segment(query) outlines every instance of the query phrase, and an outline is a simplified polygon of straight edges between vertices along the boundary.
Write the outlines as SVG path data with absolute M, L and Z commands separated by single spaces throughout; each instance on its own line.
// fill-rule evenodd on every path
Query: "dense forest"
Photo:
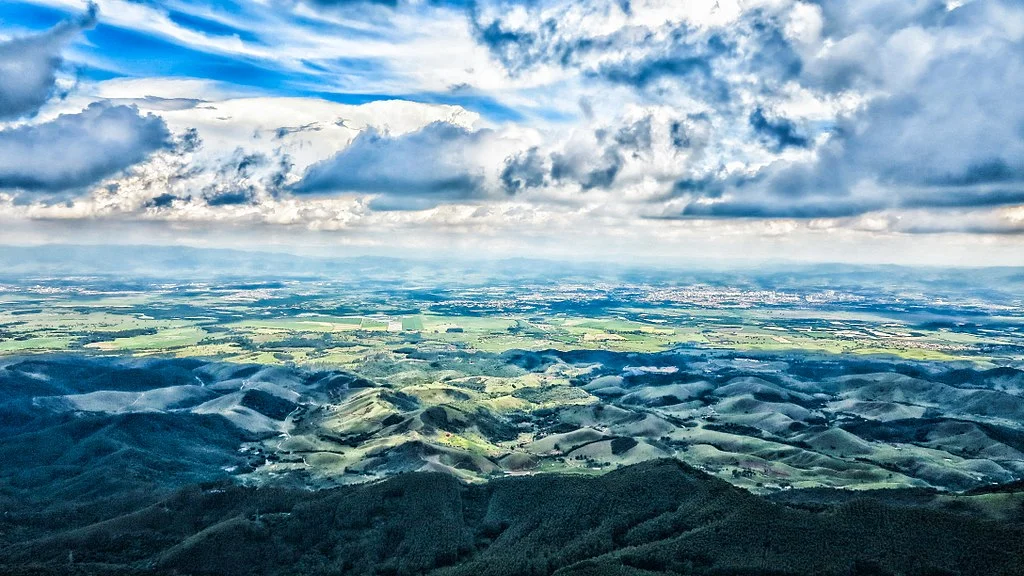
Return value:
M 929 504 L 929 495 L 873 492 L 860 497 L 834 498 L 824 494 L 774 501 L 750 494 L 675 460 L 658 460 L 623 468 L 598 477 L 546 475 L 497 479 L 484 484 L 465 484 L 445 474 L 407 473 L 380 482 L 316 491 L 284 487 L 246 487 L 230 481 L 198 484 L 149 497 L 130 491 L 127 502 L 95 494 L 42 506 L 8 501 L 0 528 L 0 573 L 30 575 L 56 574 L 379 575 L 520 575 L 773 574 L 938 576 L 950 574 L 1009 575 L 1024 574 L 1024 514 L 997 520 L 952 507 L 943 510 Z

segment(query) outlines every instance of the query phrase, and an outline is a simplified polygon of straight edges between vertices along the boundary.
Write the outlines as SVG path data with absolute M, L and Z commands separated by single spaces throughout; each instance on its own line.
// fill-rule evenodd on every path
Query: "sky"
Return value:
M 474 258 L 541 257 L 648 263 L 811 261 L 945 265 L 1024 265 L 1024 4 L 1018 0 L 522 0 L 261 0 L 214 2 L 194 0 L 6 0 L 0 4 L 0 244 L 175 244 L 339 256 L 365 254 Z

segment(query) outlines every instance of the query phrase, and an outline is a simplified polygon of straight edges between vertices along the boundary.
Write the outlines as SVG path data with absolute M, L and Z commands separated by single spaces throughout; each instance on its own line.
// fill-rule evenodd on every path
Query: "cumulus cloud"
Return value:
M 292 194 L 292 188 L 312 166 L 326 161 L 366 131 L 400 137 L 435 122 L 470 126 L 478 117 L 455 106 L 419 104 L 405 101 L 382 101 L 353 106 L 319 100 L 292 98 L 246 98 L 208 101 L 201 106 L 165 109 L 162 100 L 137 98 L 135 94 L 152 92 L 152 85 L 144 85 L 139 92 L 118 93 L 118 102 L 135 101 L 141 110 L 161 116 L 174 136 L 171 143 L 111 181 L 111 185 L 93 189 L 92 194 L 75 198 L 78 213 L 99 214 L 130 214 L 161 219 L 187 220 L 250 218 L 255 214 L 274 213 L 280 201 L 309 207 L 328 199 Z M 339 198 L 340 203 L 365 205 L 365 198 Z M 323 214 L 317 210 L 303 208 L 303 214 Z M 332 192 L 317 192 L 327 198 Z
M 680 230 L 732 232 L 741 246 L 745 234 L 787 235 L 793 230 L 874 234 L 1019 234 L 1024 184 L 1024 6 L 1013 0 L 864 0 L 752 0 L 748 1 L 572 0 L 288 0 L 292 12 L 267 17 L 279 4 L 249 3 L 238 13 L 217 9 L 218 21 L 247 33 L 231 40 L 175 24 L 148 24 L 149 6 L 114 23 L 218 55 L 274 63 L 296 82 L 267 81 L 269 94 L 253 99 L 228 76 L 216 85 L 158 78 L 110 81 L 67 107 L 102 97 L 155 114 L 176 134 L 194 134 L 160 152 L 66 208 L 42 201 L 46 208 L 11 208 L 34 214 L 131 215 L 176 221 L 259 222 L 356 233 L 361 227 L 420 233 L 431 227 L 500 235 L 503 229 L 522 230 L 522 222 L 571 234 L 610 223 L 618 233 L 652 237 Z M 51 122 L 0 133 L 0 150 L 21 149 L 31 131 L 51 130 L 36 146 L 72 142 L 68 168 L 31 158 L 0 159 L 0 185 L 42 191 L 82 187 L 131 164 L 129 152 L 103 164 L 104 140 L 50 128 Z M 386 94 L 370 104 L 348 106 L 307 97 L 308 91 Z M 69 128 L 90 115 L 119 115 L 121 127 L 158 126 L 151 116 L 86 110 L 78 120 L 56 119 Z M 52 56 L 41 69 L 59 75 L 59 27 L 39 36 Z M 53 81 L 41 81 L 27 104 L 7 118 L 30 116 L 53 90 Z M 105 58 L 100 33 L 82 53 Z
M 80 113 L 61 115 L 48 122 L 32 125 L 25 125 L 0 131 L 0 188 L 17 189 L 32 192 L 56 192 L 88 186 L 140 162 L 153 152 L 169 145 L 170 134 L 163 120 L 153 115 L 140 115 L 137 109 L 125 106 L 115 106 L 104 103 L 94 103 Z
M 671 182 L 672 176 L 686 170 L 701 159 L 707 136 L 704 118 L 699 115 L 681 117 L 669 108 L 634 108 L 629 113 L 614 118 L 598 120 L 573 130 L 562 140 L 550 141 L 544 146 L 534 146 L 519 150 L 505 158 L 500 173 L 500 183 L 506 193 L 512 195 L 539 189 L 559 188 L 584 192 L 602 190 L 607 192 L 636 181 Z M 534 199 L 543 199 L 545 195 L 535 195 Z M 564 196 L 557 200 L 562 203 L 567 200 Z
M 828 0 L 815 2 L 694 3 L 669 10 L 657 3 L 583 2 L 554 1 L 521 5 L 483 2 L 472 15 L 477 37 L 512 78 L 551 75 L 551 70 L 632 90 L 636 99 L 677 108 L 684 116 L 669 128 L 673 144 L 681 151 L 698 141 L 707 162 L 678 162 L 676 183 L 662 194 L 649 195 L 665 216 L 787 218 L 845 217 L 890 208 L 945 208 L 1006 205 L 1024 202 L 1024 106 L 1018 96 L 1024 88 L 1024 8 L 1016 1 L 950 3 L 943 0 L 844 2 Z M 646 164 L 651 171 L 664 171 L 652 158 L 625 144 L 645 141 L 636 126 L 609 127 L 585 146 L 574 142 L 530 148 L 505 159 L 500 182 L 509 194 L 537 187 L 569 185 L 584 191 L 625 185 L 628 166 Z M 588 119 L 601 114 L 600 95 L 585 98 Z
M 773 148 L 780 151 L 790 147 L 806 148 L 810 143 L 809 139 L 801 134 L 800 131 L 792 121 L 784 117 L 770 118 L 762 108 L 758 107 L 750 114 L 750 126 Z
M 858 110 L 836 118 L 824 143 L 814 149 L 814 155 L 797 158 L 780 156 L 751 174 L 721 174 L 704 187 L 692 185 L 693 179 L 682 181 L 691 201 L 681 210 L 683 216 L 706 217 L 818 218 L 848 216 L 892 208 L 943 208 L 1018 204 L 1024 201 L 1024 105 L 1018 96 L 1024 88 L 1024 27 L 1003 24 L 1007 21 L 1024 22 L 1024 8 L 1010 3 L 976 1 L 952 9 L 939 2 L 908 3 L 879 1 L 866 5 L 823 2 L 824 25 L 820 56 L 807 58 L 805 71 L 795 78 L 809 87 L 829 91 L 849 90 L 858 87 L 873 93 Z M 759 106 L 748 116 L 756 138 L 775 152 L 812 146 L 812 140 L 793 122 L 783 116 L 772 116 Z M 843 44 L 863 42 L 875 50 L 847 50 Z
M 97 9 L 96 4 L 90 4 L 88 10 L 84 15 L 65 21 L 40 34 L 13 39 L 0 43 L 0 120 L 17 118 L 34 114 L 49 99 L 55 88 L 58 72 L 63 62 L 61 51 L 70 40 L 84 29 L 90 28 L 96 23 Z
M 784 31 L 785 2 L 752 2 L 740 12 L 735 2 L 725 9 L 714 2 L 693 2 L 669 7 L 657 2 L 622 2 L 615 0 L 594 0 L 589 2 L 557 1 L 522 4 L 484 1 L 474 12 L 473 25 L 477 38 L 510 75 L 518 77 L 545 68 L 563 69 L 590 79 L 633 88 L 658 97 L 678 90 L 722 106 L 740 95 L 735 89 L 782 82 L 796 75 L 802 67 L 801 57 Z
M 474 150 L 492 133 L 488 130 L 474 131 L 445 122 L 434 122 L 416 131 L 398 136 L 390 136 L 371 128 L 360 133 L 349 146 L 331 158 L 310 167 L 301 180 L 292 189 L 297 194 L 366 193 L 386 196 L 376 206 L 389 209 L 418 209 L 444 201 L 473 200 L 486 195 L 484 172 L 472 158 Z
M 506 193 L 512 195 L 529 188 L 540 188 L 550 181 L 549 176 L 551 170 L 550 163 L 538 147 L 534 146 L 525 151 L 521 151 L 506 159 L 505 164 L 501 172 L 500 179 Z

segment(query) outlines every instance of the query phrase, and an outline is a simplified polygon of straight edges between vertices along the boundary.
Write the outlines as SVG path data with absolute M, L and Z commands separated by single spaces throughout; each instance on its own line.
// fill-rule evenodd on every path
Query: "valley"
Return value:
M 396 264 L 342 280 L 321 277 L 121 280 L 103 276 L 0 278 L 0 572 L 15 574 L 424 574 L 719 574 L 1016 574 L 1024 562 L 1024 489 L 1024 309 L 1013 283 L 982 298 L 948 279 L 904 283 L 898 294 L 839 275 L 824 285 L 810 276 L 642 275 L 584 283 L 571 275 L 402 269 Z

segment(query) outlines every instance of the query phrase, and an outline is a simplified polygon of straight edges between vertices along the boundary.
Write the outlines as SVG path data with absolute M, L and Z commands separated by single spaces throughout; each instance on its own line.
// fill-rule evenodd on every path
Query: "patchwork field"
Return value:
M 986 303 L 946 296 L 942 308 L 929 296 L 865 296 L 809 287 L 786 292 L 658 282 L 588 286 L 562 282 L 454 287 L 445 284 L 311 281 L 184 283 L 138 281 L 130 285 L 85 277 L 74 281 L 38 279 L 9 283 L 0 290 L 0 382 L 18 408 L 43 419 L 76 413 L 111 419 L 130 414 L 161 414 L 173 418 L 214 417 L 248 440 L 231 448 L 247 462 L 232 465 L 232 474 L 249 483 L 295 482 L 320 486 L 355 483 L 408 471 L 437 470 L 468 480 L 555 471 L 595 474 L 651 459 L 675 458 L 754 492 L 820 487 L 920 487 L 961 490 L 1024 478 L 1023 318 L 1013 301 Z M 20 397 L 12 385 L 31 382 L 33 394 Z

